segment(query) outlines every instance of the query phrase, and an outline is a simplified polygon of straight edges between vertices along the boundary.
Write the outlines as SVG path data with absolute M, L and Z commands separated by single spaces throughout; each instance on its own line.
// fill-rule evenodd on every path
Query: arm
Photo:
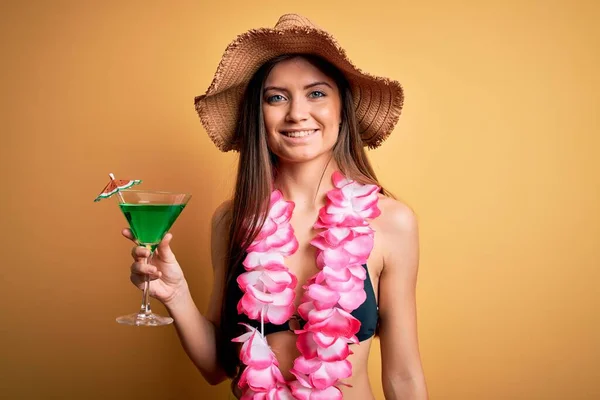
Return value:
M 220 366 L 217 357 L 217 349 L 216 328 L 219 324 L 225 276 L 225 258 L 230 217 L 229 213 L 230 203 L 225 201 L 214 213 L 211 224 L 211 254 L 214 276 L 214 282 L 206 316 L 202 315 L 194 303 L 186 284 L 184 292 L 165 305 L 174 319 L 176 329 L 183 347 L 189 357 L 199 370 L 208 383 L 215 385 L 226 379 L 226 375 Z
M 390 400 L 403 399 L 427 400 L 428 395 L 419 353 L 416 314 L 416 287 L 419 253 L 417 218 L 409 207 L 394 200 L 386 198 L 382 216 L 385 220 L 380 233 L 382 238 L 384 253 L 384 265 L 379 284 L 380 331 L 382 366 L 382 381 L 385 398 Z

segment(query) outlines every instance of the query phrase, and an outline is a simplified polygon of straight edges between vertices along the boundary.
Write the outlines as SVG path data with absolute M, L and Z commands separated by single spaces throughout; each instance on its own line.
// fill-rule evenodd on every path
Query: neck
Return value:
M 320 209 L 325 203 L 325 194 L 334 187 L 331 178 L 334 171 L 338 170 L 338 165 L 331 154 L 305 163 L 280 163 L 275 181 L 275 188 L 280 190 L 286 200 L 295 202 L 295 210 L 300 211 L 312 211 Z

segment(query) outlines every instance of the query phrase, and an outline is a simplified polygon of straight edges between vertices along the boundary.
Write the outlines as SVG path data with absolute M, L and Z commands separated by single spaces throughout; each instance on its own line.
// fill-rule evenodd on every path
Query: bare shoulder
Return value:
M 213 230 L 217 230 L 226 229 L 230 223 L 233 209 L 233 201 L 228 199 L 222 202 L 215 210 L 212 216 L 211 222 Z
M 403 202 L 386 196 L 380 196 L 378 206 L 381 211 L 381 215 L 377 218 L 378 222 L 376 235 L 379 234 L 382 259 L 382 273 L 396 271 L 401 271 L 408 272 L 414 270 L 418 259 L 419 247 L 418 220 L 415 212 L 410 206 Z
M 211 221 L 210 246 L 211 250 L 211 262 L 213 270 L 214 278 L 212 291 L 207 311 L 205 315 L 207 319 L 216 325 L 220 322 L 221 306 L 223 300 L 226 271 L 226 261 L 228 244 L 229 230 L 232 212 L 232 202 L 228 200 L 220 204 L 213 213 Z
M 378 217 L 380 230 L 386 235 L 410 234 L 416 232 L 418 225 L 417 215 L 413 209 L 405 203 L 395 199 L 382 195 L 379 196 L 378 206 L 381 211 L 381 215 Z
M 213 270 L 225 270 L 225 257 L 227 252 L 229 232 L 232 216 L 232 200 L 226 200 L 217 207 L 212 215 L 211 224 L 211 249 Z

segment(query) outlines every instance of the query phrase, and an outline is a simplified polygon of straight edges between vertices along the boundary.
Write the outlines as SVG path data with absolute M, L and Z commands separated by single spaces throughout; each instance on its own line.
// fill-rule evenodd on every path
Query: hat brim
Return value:
M 360 135 L 365 146 L 376 148 L 390 135 L 400 116 L 404 99 L 403 89 L 399 82 L 387 78 L 371 75 L 362 71 L 351 62 L 344 50 L 330 34 L 320 29 L 309 27 L 295 27 L 286 30 L 266 28 L 255 29 L 238 36 L 226 49 L 210 86 L 205 94 L 195 98 L 195 108 L 209 136 L 218 148 L 223 151 L 238 150 L 232 142 L 239 108 L 247 83 L 260 66 L 272 58 L 285 54 L 312 54 L 324 58 L 341 70 L 350 84 Z

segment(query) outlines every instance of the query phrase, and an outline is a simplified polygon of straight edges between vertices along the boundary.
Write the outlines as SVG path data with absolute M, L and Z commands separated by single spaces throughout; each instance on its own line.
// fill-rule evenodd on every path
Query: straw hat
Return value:
M 359 129 L 364 145 L 370 148 L 378 147 L 391 133 L 400 115 L 403 103 L 403 89 L 397 81 L 371 75 L 362 71 L 351 62 L 333 36 L 318 27 L 308 19 L 296 14 L 282 15 L 274 28 L 263 28 L 251 30 L 238 36 L 226 49 L 210 86 L 205 94 L 195 98 L 195 107 L 206 130 L 212 140 L 221 151 L 239 150 L 232 143 L 240 103 L 249 80 L 262 64 L 275 57 L 284 54 L 313 54 L 324 58 L 341 70 L 349 82 L 351 88 Z

